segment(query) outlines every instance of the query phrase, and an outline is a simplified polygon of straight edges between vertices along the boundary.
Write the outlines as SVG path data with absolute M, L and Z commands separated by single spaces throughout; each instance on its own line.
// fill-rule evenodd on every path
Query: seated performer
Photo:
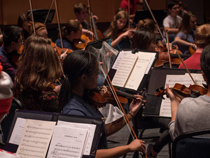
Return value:
M 140 119 L 140 124 L 141 122 L 141 120 L 149 124 L 158 124 L 164 131 L 160 136 L 158 140 L 156 141 L 154 145 L 150 144 L 148 145 L 147 150 L 147 154 L 148 158 L 155 158 L 164 146 L 171 141 L 170 135 L 169 133 L 167 123 L 168 125 L 168 120 L 151 118 L 144 118 Z M 136 48 L 142 50 L 151 51 L 155 51 L 157 47 L 156 42 L 156 34 L 146 30 L 142 29 L 134 32 L 133 38 L 132 41 L 132 48 L 134 49 Z
M 73 50 L 75 50 L 76 49 L 73 42 L 76 39 L 80 39 L 82 34 L 82 26 L 79 21 L 73 20 L 69 20 L 62 29 L 61 32 L 62 34 L 63 48 L 67 48 Z M 61 39 L 57 39 L 55 43 L 58 47 L 62 48 L 61 41 Z
M 23 43 L 22 34 L 22 29 L 16 26 L 10 26 L 5 29 L 3 33 L 3 44 L 1 48 L 0 46 L 0 61 L 2 65 L 5 72 L 8 73 L 12 80 L 14 81 L 15 74 L 17 66 L 17 60 L 16 56 L 18 56 L 18 54 L 17 53 Z
M 97 80 L 99 72 L 99 67 L 98 62 L 95 56 L 88 51 L 80 50 L 81 51 L 76 51 L 69 54 L 64 61 L 63 65 L 63 69 L 66 76 L 67 76 L 63 82 L 60 94 L 60 104 L 62 111 L 62 113 L 67 114 L 83 116 L 89 116 L 103 118 L 102 114 L 98 111 L 98 107 L 88 103 L 86 90 L 90 90 L 96 87 L 97 83 Z M 111 123 L 107 124 L 103 128 L 102 136 L 99 141 L 99 145 L 96 154 L 96 158 L 100 157 L 107 158 L 114 158 L 119 157 L 123 155 L 128 152 L 137 151 L 145 152 L 145 145 L 143 141 L 136 139 L 128 145 L 116 147 L 115 148 L 107 149 L 107 139 L 106 137 L 116 132 L 122 128 L 125 124 L 125 119 L 121 118 Z M 129 120 L 134 116 L 135 116 L 141 106 L 142 101 L 142 97 L 139 95 L 135 95 L 136 99 L 134 99 L 130 105 L 130 110 L 127 116 Z
M 81 23 L 83 29 L 82 30 L 83 33 L 87 33 L 91 35 L 92 36 L 93 36 L 93 32 L 89 30 L 91 28 L 90 23 L 89 24 L 86 20 L 87 16 L 87 8 L 85 4 L 81 3 L 77 4 L 75 4 L 74 8 L 74 12 L 77 18 L 75 19 Z M 93 15 L 94 22 L 96 22 L 98 19 L 99 18 L 95 15 Z
M 175 41 L 174 40 L 174 39 L 179 30 L 178 28 L 181 22 L 182 19 L 179 15 L 178 17 L 180 10 L 179 5 L 177 1 L 169 1 L 168 5 L 167 6 L 169 13 L 169 14 L 163 21 L 164 30 L 168 32 L 169 34 L 169 42 Z
M 195 40 L 195 30 L 197 22 L 195 21 L 197 20 L 195 15 L 190 12 L 188 12 L 184 14 L 183 18 L 179 27 L 179 31 L 175 38 L 174 42 L 178 45 L 179 49 L 183 54 L 187 54 L 189 46 L 193 47 L 193 49 L 195 49 L 198 47 L 194 44 Z
M 111 22 L 109 27 L 105 32 L 106 36 L 109 37 L 110 37 L 109 42 L 108 42 L 110 45 L 118 50 L 129 48 L 130 48 L 130 42 L 129 40 L 132 36 L 132 31 L 130 30 L 126 30 L 128 26 L 128 17 L 127 13 L 123 10 L 121 10 L 117 12 L 113 18 L 112 22 Z
M 51 41 L 49 39 L 38 36 L 31 35 L 26 41 L 20 58 L 20 62 L 19 66 L 17 70 L 14 88 L 14 96 L 23 104 L 23 109 L 30 110 L 38 111 L 55 112 L 60 112 L 58 106 L 58 98 L 59 90 L 60 86 L 55 86 L 55 81 L 61 77 L 62 71 L 61 65 L 56 53 L 50 44 Z
M 210 125 L 208 121 L 206 121 L 210 119 L 209 111 L 210 109 L 209 103 L 210 105 L 210 53 L 210 45 L 206 46 L 201 54 L 200 60 L 200 64 L 202 72 L 203 77 L 206 82 L 208 86 L 208 90 L 207 94 L 194 98 L 191 97 L 185 98 L 180 102 L 180 99 L 174 95 L 167 85 L 167 93 L 171 101 L 171 121 L 169 124 L 170 133 L 173 140 L 177 137 L 187 132 L 197 131 L 199 130 L 206 129 L 210 128 Z
M 201 69 L 200 64 L 200 57 L 202 52 L 206 45 L 208 45 L 210 42 L 210 24 L 203 24 L 205 25 L 201 25 L 198 27 L 197 28 L 195 32 L 195 43 L 197 47 L 197 48 L 194 54 L 190 57 L 184 61 L 185 64 L 188 69 Z M 185 69 L 184 65 L 181 63 L 179 67 L 181 69 Z

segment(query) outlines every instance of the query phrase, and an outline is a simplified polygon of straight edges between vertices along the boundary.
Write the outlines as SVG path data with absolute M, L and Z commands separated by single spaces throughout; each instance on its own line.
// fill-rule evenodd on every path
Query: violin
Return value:
M 106 105 L 108 103 L 112 103 L 110 104 L 116 105 L 116 102 L 114 97 L 109 87 L 104 86 L 101 88 L 97 88 L 92 90 L 88 93 L 87 97 L 90 103 L 96 107 L 102 107 Z M 120 102 L 124 107 L 125 105 L 128 101 L 128 99 L 134 99 L 136 98 L 132 95 L 121 91 L 115 88 L 116 93 L 118 94 L 118 98 L 119 98 Z
M 74 43 L 74 45 L 77 50 L 85 49 L 85 47 L 86 47 L 88 43 L 93 41 L 93 39 L 91 39 L 85 34 L 87 33 L 83 33 L 81 36 L 81 38 L 76 40 L 75 38 Z
M 196 84 L 192 85 L 191 85 L 188 87 L 185 86 L 185 85 L 178 83 L 177 83 L 173 86 L 175 87 L 169 88 L 172 90 L 175 95 L 182 99 L 186 97 L 193 97 L 193 98 L 197 97 L 201 95 L 205 95 L 208 91 L 207 89 L 201 86 Z M 166 94 L 166 89 L 160 88 L 161 89 L 157 89 L 155 93 L 155 96 L 161 96 L 165 94 Z
M 194 47 L 190 46 L 189 45 L 188 52 L 190 54 L 194 54 L 196 50 Z
M 159 44 L 157 44 L 158 48 L 157 51 L 159 52 L 159 56 L 155 63 L 154 67 L 159 67 L 164 66 L 165 63 L 169 63 L 169 55 L 167 51 L 167 48 L 162 44 L 157 43 Z M 175 65 L 177 65 L 181 64 L 181 60 L 178 58 L 171 58 L 171 63 Z M 170 54 L 176 54 L 177 51 L 179 53 L 177 54 L 182 54 L 182 52 L 176 49 L 172 49 L 171 51 L 170 49 Z
M 19 57 L 21 56 L 23 49 L 23 45 L 21 45 L 21 46 L 17 52 L 13 52 L 10 54 L 12 62 L 13 62 L 15 67 L 19 67 L 18 66 Z
M 63 48 L 63 49 L 59 47 L 53 42 L 51 42 L 51 45 L 55 51 L 58 57 L 59 56 L 60 57 L 66 50 L 68 55 L 70 53 L 73 52 L 73 50 L 65 48 Z M 60 58 L 60 60 L 62 63 L 64 59 L 62 58 Z

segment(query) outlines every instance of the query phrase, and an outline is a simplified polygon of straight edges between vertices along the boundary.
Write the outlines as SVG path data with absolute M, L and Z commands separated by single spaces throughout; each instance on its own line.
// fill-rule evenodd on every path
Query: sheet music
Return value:
M 54 131 L 47 158 L 81 158 L 83 154 L 84 144 L 88 131 L 85 129 L 81 129 L 63 126 L 56 126 L 54 130 Z
M 24 131 L 22 136 L 21 141 L 18 148 L 17 153 L 23 157 L 21 158 L 45 158 L 46 154 L 49 144 L 54 128 L 55 124 L 55 122 L 49 121 L 44 121 L 27 119 L 25 125 Z
M 128 53 L 124 53 L 123 59 L 121 61 L 116 72 L 112 81 L 113 85 L 121 87 L 124 87 L 132 70 L 135 63 L 138 57 L 136 54 L 129 53 L 128 55 Z
M 120 63 L 123 58 L 123 57 L 125 53 L 130 54 L 131 54 L 131 51 L 123 51 L 119 52 L 119 53 L 116 60 L 115 61 L 112 67 L 112 69 L 117 70 Z
M 193 84 L 193 82 L 189 75 L 167 75 L 166 77 L 166 81 L 165 83 L 169 84 L 169 87 L 173 87 L 175 84 L 176 83 L 184 84 L 184 85 L 188 87 L 189 86 L 191 85 L 189 84 Z M 160 112 L 159 116 L 166 117 L 171 117 L 171 104 L 170 99 L 165 96 L 167 95 L 162 96 L 166 99 L 162 100 L 161 106 L 160 108 Z M 166 89 L 166 86 L 165 87 Z
M 149 53 L 143 53 L 139 52 L 141 53 L 137 53 L 138 57 L 138 59 L 132 71 L 130 77 L 129 75 L 129 79 L 125 86 L 125 88 L 129 88 L 132 89 L 137 90 L 139 85 L 140 85 L 141 82 L 147 69 L 149 64 L 150 64 L 150 61 L 152 57 Z
M 207 83 L 205 82 L 203 77 L 201 73 L 191 73 L 192 76 L 196 83 L 197 84 L 201 86 L 204 86 L 202 85 Z M 187 73 L 185 73 L 185 75 L 190 75 Z
M 21 140 L 22 135 L 24 128 L 26 120 L 27 119 L 19 118 L 19 116 L 16 120 L 16 122 L 14 128 L 14 129 L 10 138 L 9 143 L 19 145 Z
M 81 123 L 77 123 L 62 121 L 59 120 L 57 123 L 58 127 L 59 126 L 71 127 L 81 129 L 86 129 L 88 133 L 87 134 L 87 140 L 86 140 L 84 145 L 85 151 L 84 149 L 83 155 L 90 155 L 92 144 L 95 132 L 96 126 L 95 124 L 89 124 Z

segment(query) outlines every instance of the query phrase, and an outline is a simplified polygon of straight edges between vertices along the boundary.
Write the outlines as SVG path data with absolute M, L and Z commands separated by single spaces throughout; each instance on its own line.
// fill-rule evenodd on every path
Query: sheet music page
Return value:
M 90 155 L 92 144 L 95 132 L 96 126 L 95 124 L 89 124 L 81 123 L 77 123 L 62 121 L 58 120 L 58 121 L 57 125 L 60 126 L 71 127 L 81 129 L 86 129 L 88 131 L 87 136 L 87 140 L 85 142 L 85 146 L 84 144 L 85 149 L 83 155 Z
M 15 126 L 14 127 L 10 138 L 9 143 L 19 145 L 19 143 L 20 143 L 24 128 L 26 120 L 27 119 L 19 118 L 19 116 L 16 120 Z
M 132 70 L 135 63 L 138 57 L 136 54 L 128 53 L 124 53 L 123 59 L 121 61 L 116 72 L 112 81 L 113 85 L 121 87 L 124 87 Z
M 17 153 L 18 154 L 22 156 L 22 158 L 45 158 L 46 154 L 49 144 L 54 128 L 56 122 L 48 121 L 44 121 L 27 119 L 26 120 L 24 131 L 22 136 L 21 141 L 18 148 Z
M 204 86 L 202 85 L 207 83 L 205 82 L 203 77 L 201 73 L 191 73 L 192 76 L 196 83 L 197 84 L 201 86 Z M 189 76 L 189 74 L 187 73 L 184 74 Z
M 56 126 L 54 130 L 54 131 L 47 158 L 81 158 L 83 154 L 84 144 L 87 134 L 88 133 L 86 129 L 81 129 L 63 126 Z
M 117 57 L 117 58 L 114 63 L 112 67 L 112 69 L 117 70 L 120 63 L 123 58 L 124 54 L 127 53 L 131 54 L 131 51 L 120 51 L 118 56 Z
M 165 86 L 167 82 L 168 85 L 169 83 L 169 87 L 173 87 L 175 84 L 176 83 L 184 84 L 184 85 L 188 87 L 189 86 L 191 85 L 189 84 L 193 84 L 193 82 L 189 75 L 168 75 L 167 74 L 166 79 Z M 159 116 L 166 117 L 171 117 L 171 104 L 170 99 L 165 96 L 167 95 L 162 96 L 166 99 L 162 100 L 161 106 L 160 108 L 160 112 Z M 165 87 L 166 89 L 166 86 Z
M 152 56 L 152 55 L 149 54 L 151 53 L 145 53 L 139 52 L 138 54 L 137 52 L 138 58 L 138 59 L 133 69 L 125 86 L 125 88 L 129 88 L 135 90 L 137 90 L 139 86 L 139 85 L 141 82 L 147 69 L 149 64 L 150 64 Z

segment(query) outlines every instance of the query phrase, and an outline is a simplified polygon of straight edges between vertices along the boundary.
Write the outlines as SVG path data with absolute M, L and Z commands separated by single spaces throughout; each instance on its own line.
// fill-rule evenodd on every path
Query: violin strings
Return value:
M 126 126 L 127 125 L 130 132 L 133 138 L 134 140 L 134 138 L 138 139 L 138 138 L 133 129 L 131 125 L 129 120 L 128 119 L 124 110 L 121 104 L 120 103 L 119 98 L 117 96 L 116 91 L 115 93 L 114 88 L 112 84 L 111 85 L 111 81 L 106 70 L 104 63 L 102 63 L 102 64 L 104 68 L 104 72 L 102 69 L 102 73 L 105 73 L 107 77 L 105 77 L 107 81 L 107 82 L 109 85 L 113 95 L 117 103 L 117 104 L 124 114 L 124 115 L 123 119 L 124 117 L 126 124 L 127 122 Z

